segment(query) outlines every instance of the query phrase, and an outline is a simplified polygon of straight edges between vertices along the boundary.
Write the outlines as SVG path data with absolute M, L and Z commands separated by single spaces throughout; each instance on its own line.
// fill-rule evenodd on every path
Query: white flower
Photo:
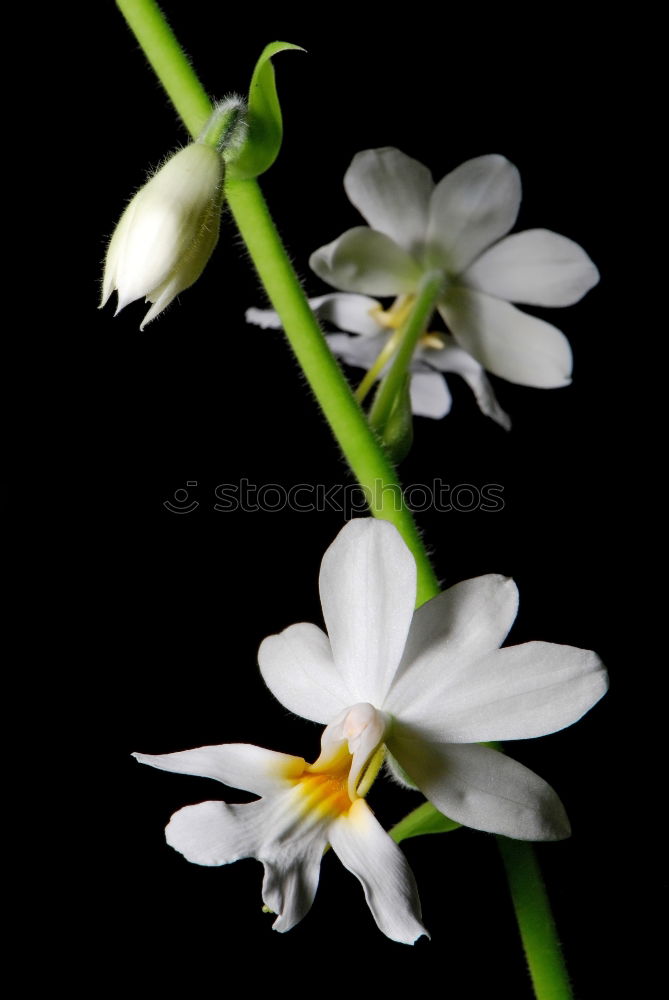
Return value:
M 370 225 L 353 228 L 312 254 L 309 264 L 319 277 L 338 290 L 374 296 L 413 295 L 425 271 L 442 270 L 447 286 L 437 308 L 458 344 L 487 370 L 514 383 L 545 388 L 563 386 L 570 381 L 572 359 L 569 344 L 559 329 L 512 306 L 511 301 L 533 306 L 566 306 L 577 302 L 598 280 L 597 268 L 575 242 L 547 230 L 537 229 L 506 236 L 516 220 L 522 194 L 518 170 L 501 155 L 488 155 L 466 161 L 435 185 L 428 168 L 394 148 L 366 150 L 355 156 L 344 178 L 345 193 Z
M 469 385 L 482 412 L 506 429 L 510 429 L 510 419 L 500 405 L 481 365 L 469 354 L 457 345 L 450 335 L 441 332 L 422 337 L 412 359 L 410 385 L 411 409 L 415 415 L 437 419 L 444 417 L 451 410 L 452 398 L 443 376 L 447 373 L 457 374 Z M 310 305 L 320 320 L 328 322 L 343 331 L 325 335 L 326 339 L 334 355 L 342 359 L 349 366 L 370 370 L 393 335 L 387 324 L 391 312 L 384 312 L 381 303 L 374 299 L 358 294 L 332 293 L 309 300 Z M 246 320 L 264 328 L 280 328 L 281 321 L 277 313 L 271 310 L 251 308 L 246 311 Z
M 478 743 L 522 739 L 553 733 L 575 722 L 605 694 L 608 676 L 595 652 L 539 641 L 499 649 L 516 617 L 518 593 L 513 581 L 493 574 L 457 584 L 414 611 L 417 566 L 395 527 L 384 521 L 357 518 L 346 525 L 325 554 L 320 572 L 320 594 L 328 635 L 312 624 L 297 624 L 264 641 L 259 652 L 260 669 L 269 688 L 285 707 L 305 718 L 325 724 L 364 704 L 370 719 L 359 757 L 370 756 L 384 743 L 392 756 L 390 766 L 399 777 L 407 776 L 442 813 L 467 826 L 524 840 L 551 840 L 569 836 L 569 822 L 555 792 L 539 776 L 503 754 Z
M 481 741 L 535 737 L 571 725 L 606 691 L 606 674 L 596 654 L 572 647 L 536 642 L 499 650 L 517 611 L 517 591 L 512 581 L 492 575 L 460 583 L 415 611 L 416 562 L 392 524 L 361 518 L 346 525 L 323 557 L 320 579 L 321 599 L 329 636 L 312 624 L 298 624 L 264 640 L 259 651 L 260 670 L 273 693 L 291 712 L 326 725 L 320 758 L 311 766 L 302 759 L 239 743 L 161 755 L 134 754 L 139 761 L 165 770 L 210 777 L 263 797 L 245 806 L 212 801 L 180 809 L 171 819 L 166 832 L 168 843 L 198 865 L 222 865 L 248 856 L 264 863 L 263 899 L 278 916 L 274 928 L 288 931 L 308 912 L 316 892 L 321 856 L 327 843 L 362 883 L 368 904 L 380 929 L 391 939 L 411 944 L 424 932 L 414 879 L 401 851 L 381 828 L 364 800 L 387 747 L 396 776 L 412 781 L 444 814 L 468 826 L 529 840 L 559 839 L 570 834 L 565 812 L 555 793 L 541 778 L 500 752 L 476 744 Z
M 426 932 L 421 922 L 420 904 L 414 878 L 401 850 L 380 826 L 363 798 L 370 743 L 377 745 L 381 738 L 380 715 L 368 706 L 356 706 L 342 714 L 323 733 L 321 755 L 311 766 L 304 759 L 244 744 L 213 746 L 164 755 L 133 754 L 139 761 L 164 770 L 209 777 L 262 796 L 258 801 L 242 805 L 228 805 L 221 801 L 210 801 L 183 808 L 173 815 L 166 829 L 167 842 L 192 862 L 202 865 L 221 865 L 251 856 L 264 864 L 263 900 L 267 908 L 278 915 L 272 927 L 281 933 L 290 929 L 304 917 L 312 905 L 318 883 L 321 860 L 328 843 L 347 869 L 358 877 L 377 925 L 389 938 L 409 945 Z
M 108 248 L 105 266 L 101 307 L 105 305 L 114 290 L 118 292 L 117 313 L 128 304 L 142 297 L 153 303 L 143 320 L 140 329 L 162 312 L 180 292 L 194 283 L 201 274 L 218 240 L 223 191 L 224 165 L 221 155 L 208 145 L 196 142 L 185 147 L 171 157 L 131 200 L 119 221 Z

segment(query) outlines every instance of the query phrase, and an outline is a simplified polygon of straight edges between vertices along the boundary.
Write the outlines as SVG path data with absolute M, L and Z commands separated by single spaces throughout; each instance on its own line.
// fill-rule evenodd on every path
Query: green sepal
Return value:
M 389 831 L 389 836 L 397 843 L 409 838 L 428 834 L 443 833 L 458 829 L 461 825 L 442 814 L 429 802 L 425 802 L 406 816 Z
M 289 43 L 276 41 L 267 45 L 261 54 L 256 64 L 249 89 L 247 119 L 248 135 L 245 143 L 239 154 L 229 166 L 228 175 L 233 180 L 253 179 L 266 171 L 273 163 L 278 155 L 282 143 L 283 127 L 281 110 L 277 93 L 274 69 L 271 61 L 274 55 L 282 51 L 289 50 L 305 51 L 302 47 Z
M 394 463 L 398 463 L 404 459 L 409 452 L 413 443 L 413 422 L 410 393 L 410 375 L 407 371 L 404 376 L 401 386 L 393 402 L 392 407 L 382 434 L 382 440 L 385 448 Z

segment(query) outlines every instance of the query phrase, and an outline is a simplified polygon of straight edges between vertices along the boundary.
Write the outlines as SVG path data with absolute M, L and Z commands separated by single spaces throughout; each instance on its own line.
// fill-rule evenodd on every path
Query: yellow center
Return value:
M 326 765 L 308 765 L 296 783 L 300 794 L 305 812 L 315 813 L 318 818 L 328 817 L 335 818 L 348 812 L 352 804 L 348 791 L 348 780 L 353 756 L 346 750 L 341 750 L 337 755 L 329 760 Z

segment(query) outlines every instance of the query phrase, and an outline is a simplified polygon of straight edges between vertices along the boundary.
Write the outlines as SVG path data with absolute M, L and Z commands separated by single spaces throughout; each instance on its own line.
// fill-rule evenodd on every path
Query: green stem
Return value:
M 365 419 L 323 337 L 283 247 L 256 181 L 238 181 L 227 184 L 228 201 L 270 297 L 281 317 L 293 349 L 360 485 L 372 485 L 372 513 L 393 521 L 417 560 L 419 605 L 439 592 L 438 583 L 410 511 L 404 505 L 400 488 L 391 465 Z M 572 997 L 544 885 L 531 846 L 498 838 L 531 972 L 537 1000 L 567 1000 Z M 212 111 L 207 95 L 154 0 L 117 0 L 118 6 L 192 136 L 197 137 Z
M 417 291 L 415 301 L 403 327 L 401 342 L 389 370 L 383 379 L 376 394 L 369 416 L 369 423 L 378 433 L 382 434 L 398 393 L 401 388 L 410 365 L 419 338 L 423 333 L 433 313 L 444 284 L 444 274 L 439 271 L 431 271 L 424 275 Z
M 401 330 L 395 330 L 382 349 L 371 367 L 366 373 L 354 393 L 355 397 L 359 403 L 363 402 L 380 373 L 394 353 L 399 343 L 401 334 Z
M 525 954 L 535 994 L 541 1000 L 572 1000 L 573 996 L 552 913 L 549 900 L 535 853 L 530 844 L 498 836 L 497 841 L 504 865 Z
M 375 516 L 391 521 L 398 529 L 416 559 L 418 574 L 417 604 L 424 603 L 439 592 L 439 586 L 411 512 L 405 505 L 401 488 L 390 462 L 367 422 L 364 415 L 325 340 L 285 251 L 258 184 L 254 179 L 227 182 L 226 193 L 228 204 L 270 300 L 281 319 L 286 336 L 309 382 L 311 388 L 351 469 L 365 493 L 370 509 Z

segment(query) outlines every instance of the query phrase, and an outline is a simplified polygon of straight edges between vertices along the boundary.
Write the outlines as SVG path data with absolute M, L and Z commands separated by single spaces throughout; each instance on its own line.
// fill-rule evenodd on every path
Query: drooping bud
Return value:
M 224 160 L 217 149 L 198 141 L 187 146 L 172 156 L 134 196 L 120 219 L 109 245 L 105 265 L 101 307 L 105 305 L 114 290 L 118 293 L 117 313 L 128 304 L 143 297 L 152 304 L 141 325 L 141 329 L 167 307 L 179 293 L 194 283 L 203 271 L 218 241 L 223 196 Z

